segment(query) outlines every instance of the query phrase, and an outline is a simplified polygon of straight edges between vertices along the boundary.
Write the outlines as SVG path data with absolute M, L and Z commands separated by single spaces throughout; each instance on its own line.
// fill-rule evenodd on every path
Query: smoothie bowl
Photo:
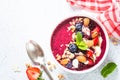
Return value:
M 63 21 L 59 24 L 57 26 L 53 32 L 51 39 L 51 48 L 52 52 L 55 62 L 66 71 L 72 73 L 84 73 L 89 72 L 97 68 L 104 60 L 107 54 L 109 41 L 108 40 L 108 36 L 104 27 L 99 21 L 93 18 L 86 16 L 75 16 L 68 18 Z

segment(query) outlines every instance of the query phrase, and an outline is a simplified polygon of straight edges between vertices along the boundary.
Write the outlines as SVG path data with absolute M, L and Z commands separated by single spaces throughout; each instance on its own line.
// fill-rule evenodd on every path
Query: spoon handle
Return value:
M 41 65 L 42 69 L 45 71 L 48 76 L 50 80 L 54 80 L 53 79 L 50 73 L 46 67 L 47 66 Z

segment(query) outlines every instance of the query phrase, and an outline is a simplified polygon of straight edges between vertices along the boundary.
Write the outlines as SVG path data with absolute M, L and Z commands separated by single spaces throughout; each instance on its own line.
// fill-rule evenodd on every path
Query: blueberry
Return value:
M 66 68 L 70 68 L 68 69 L 72 68 L 72 62 L 69 62 L 66 66 Z
M 76 23 L 76 25 L 75 26 L 77 31 L 82 31 L 82 23 Z
M 86 68 L 85 64 L 80 62 L 78 66 L 78 69 L 76 70 L 82 70 Z
M 91 20 L 89 25 L 89 29 L 92 31 L 95 27 L 96 26 L 95 22 Z
M 68 48 L 70 52 L 74 53 L 77 52 L 78 49 L 76 44 L 72 43 L 73 44 L 70 44 Z

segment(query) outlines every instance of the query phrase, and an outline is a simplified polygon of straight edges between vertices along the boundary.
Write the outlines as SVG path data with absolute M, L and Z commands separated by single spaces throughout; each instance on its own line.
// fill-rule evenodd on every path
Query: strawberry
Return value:
M 100 28 L 99 27 L 95 27 L 91 33 L 92 38 L 94 38 L 98 36 L 100 31 Z
M 31 67 L 29 66 L 26 71 L 27 76 L 29 80 L 39 80 L 39 79 L 41 76 L 41 72 L 39 68 L 35 67 Z M 41 78 L 41 80 L 42 80 L 42 79 Z
M 88 50 L 86 55 L 88 56 L 86 57 L 92 57 L 93 55 L 93 51 L 92 50 Z
M 96 46 L 97 45 L 99 41 L 98 37 L 95 37 L 93 40 L 94 46 Z
M 89 58 L 88 61 L 88 65 L 92 65 L 90 66 L 94 65 L 94 64 L 93 60 Z

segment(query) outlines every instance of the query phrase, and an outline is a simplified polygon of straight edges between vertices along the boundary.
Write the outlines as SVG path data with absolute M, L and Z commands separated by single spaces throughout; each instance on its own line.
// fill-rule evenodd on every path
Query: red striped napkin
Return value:
M 111 0 L 67 0 L 68 4 L 69 2 L 71 6 L 75 6 L 81 8 L 85 10 L 88 10 L 99 14 L 97 18 L 100 20 L 100 21 L 105 27 L 108 33 L 108 34 L 112 40 L 119 42 L 120 40 L 120 0 L 113 0 L 115 1 Z

